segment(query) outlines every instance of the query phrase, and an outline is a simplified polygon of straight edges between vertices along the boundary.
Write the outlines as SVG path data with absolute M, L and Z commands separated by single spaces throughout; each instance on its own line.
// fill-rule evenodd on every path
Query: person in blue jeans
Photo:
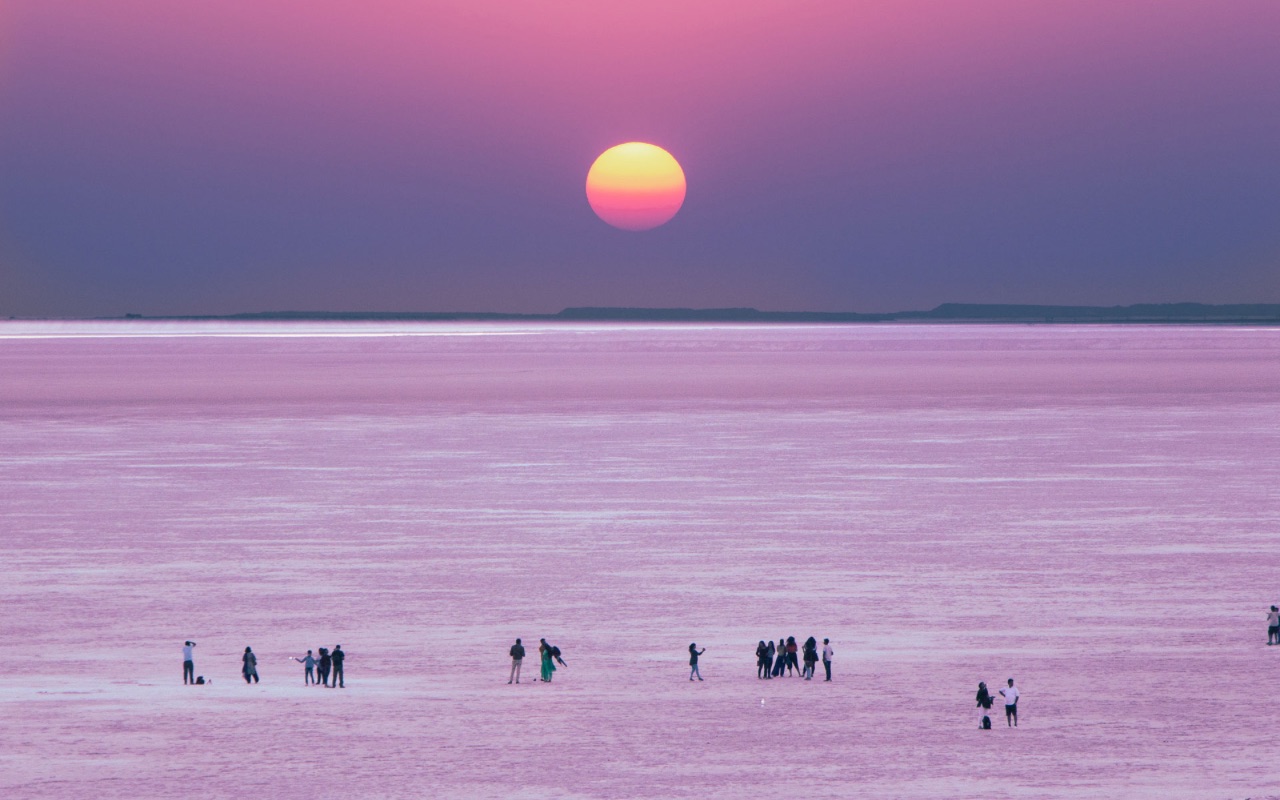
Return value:
M 689 646 L 690 659 L 689 663 L 691 667 L 690 681 L 694 680 L 696 675 L 697 681 L 702 681 L 698 664 L 698 660 L 700 655 L 705 652 L 705 647 L 702 651 L 697 649 L 696 643 L 691 643 Z

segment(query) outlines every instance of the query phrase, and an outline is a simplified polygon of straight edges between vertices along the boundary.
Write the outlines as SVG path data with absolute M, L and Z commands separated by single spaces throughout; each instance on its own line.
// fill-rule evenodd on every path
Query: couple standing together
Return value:
M 1008 678 L 1007 687 L 999 689 L 999 694 L 1004 697 L 1007 726 L 1017 727 L 1017 704 L 1020 692 L 1014 685 L 1014 678 Z M 981 719 L 980 724 L 981 729 L 991 729 L 991 724 L 989 714 L 994 702 L 994 697 L 989 692 L 985 682 L 980 682 L 976 698 Z
M 557 646 L 549 645 L 544 637 L 540 641 L 539 652 L 541 664 L 540 679 L 545 682 L 550 682 L 553 674 L 556 670 L 556 661 L 562 666 L 567 667 L 567 663 L 562 659 L 560 650 Z M 509 653 L 512 660 L 511 670 L 508 683 L 520 683 L 520 678 L 522 662 L 526 652 L 521 639 L 517 638 L 514 645 L 510 648 Z

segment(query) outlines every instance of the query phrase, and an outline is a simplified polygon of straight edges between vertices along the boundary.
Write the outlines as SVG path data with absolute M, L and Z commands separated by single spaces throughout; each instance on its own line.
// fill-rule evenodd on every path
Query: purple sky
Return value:
M 5 0 L 0 7 L 0 315 L 220 313 L 261 310 L 486 310 L 548 312 L 576 304 L 872 311 L 930 307 L 945 301 L 1112 304 L 1171 301 L 1280 303 L 1280 2 L 780 2 L 631 0 L 389 0 L 367 3 L 277 0 Z M 582 191 L 587 169 L 601 150 L 630 139 L 658 143 L 680 160 L 689 182 L 685 206 L 668 225 L 642 234 L 614 230 L 593 216 Z

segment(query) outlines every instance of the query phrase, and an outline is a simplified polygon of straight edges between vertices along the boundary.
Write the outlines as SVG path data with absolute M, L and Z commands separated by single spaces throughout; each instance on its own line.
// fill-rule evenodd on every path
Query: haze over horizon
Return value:
M 945 302 L 1086 305 L 1280 302 L 1280 47 L 1280 4 L 1243 0 L 1222 7 L 1205 3 L 831 2 L 491 2 L 385 0 L 358 8 L 334 1 L 232 0 L 202 6 L 147 0 L 6 0 L 0 20 L 0 316 L 220 314 L 264 310 L 555 312 L 573 306 L 672 307 L 879 312 L 926 309 Z M 583 193 L 587 168 L 605 148 L 633 139 L 661 145 L 677 158 L 688 176 L 688 197 L 671 223 L 641 234 L 615 230 L 594 217 Z

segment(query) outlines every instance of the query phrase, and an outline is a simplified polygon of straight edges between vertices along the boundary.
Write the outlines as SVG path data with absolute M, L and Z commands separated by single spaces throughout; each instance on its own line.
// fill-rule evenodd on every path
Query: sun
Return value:
M 686 195 L 686 182 L 683 170 L 674 157 L 661 147 L 641 142 L 628 142 L 610 148 L 602 153 L 591 166 L 586 179 L 586 194 L 592 209 L 605 223 L 624 230 L 641 231 L 657 227 L 671 220 L 681 208 Z

